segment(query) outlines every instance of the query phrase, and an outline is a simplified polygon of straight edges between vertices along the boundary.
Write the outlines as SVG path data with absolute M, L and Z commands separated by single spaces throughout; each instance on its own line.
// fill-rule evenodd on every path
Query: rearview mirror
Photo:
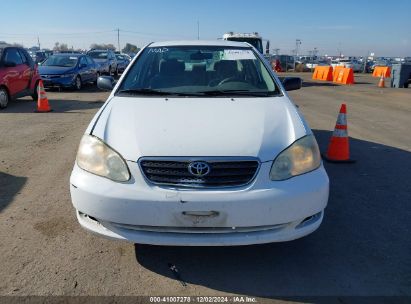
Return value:
M 298 77 L 286 77 L 282 79 L 282 83 L 285 90 L 288 91 L 297 90 L 301 88 L 302 86 L 302 79 Z
M 211 53 L 204 53 L 199 51 L 199 52 L 191 54 L 190 57 L 191 60 L 206 60 L 211 59 L 213 58 L 213 54 Z
M 16 67 L 16 63 L 14 62 L 6 61 L 5 63 L 4 61 L 4 66 L 7 67 Z
M 110 76 L 99 76 L 97 80 L 97 87 L 102 90 L 110 91 L 114 88 L 115 82 L 114 78 Z

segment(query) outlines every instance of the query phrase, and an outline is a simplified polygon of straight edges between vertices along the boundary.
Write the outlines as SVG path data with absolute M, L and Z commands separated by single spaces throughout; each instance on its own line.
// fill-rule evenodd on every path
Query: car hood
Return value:
M 41 64 L 38 68 L 40 76 L 41 75 L 56 75 L 73 72 L 74 71 L 73 67 L 67 67 L 49 66 L 41 66 Z
M 311 132 L 298 112 L 296 108 L 286 96 L 269 98 L 167 98 L 146 98 L 114 97 L 108 102 L 106 107 L 95 116 L 87 131 L 100 138 L 117 151 L 127 160 L 135 161 L 144 156 L 245 156 L 258 157 L 262 162 L 272 160 L 283 150 L 299 138 Z

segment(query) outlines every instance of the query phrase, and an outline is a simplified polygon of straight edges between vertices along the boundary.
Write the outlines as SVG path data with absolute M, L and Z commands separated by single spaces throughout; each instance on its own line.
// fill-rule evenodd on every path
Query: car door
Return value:
M 83 56 L 81 56 L 79 60 L 79 72 L 81 76 L 83 82 L 86 82 L 90 80 L 90 73 L 88 63 L 85 57 Z
M 33 69 L 29 61 L 29 60 L 21 49 L 18 50 L 18 51 L 22 60 L 22 80 L 24 83 L 23 85 L 25 89 L 29 89 L 30 88 L 31 80 L 33 72 Z
M 113 72 L 117 67 L 117 63 L 116 58 L 113 52 L 110 52 L 110 62 Z
M 98 69 L 97 71 L 97 66 L 91 57 L 87 56 L 85 56 L 86 60 L 87 60 L 90 72 L 90 74 L 91 80 L 95 81 L 97 79 L 97 75 Z
M 27 86 L 27 83 L 23 79 L 23 73 L 25 69 L 21 56 L 16 48 L 8 48 L 4 50 L 3 64 L 5 71 L 8 89 L 12 96 L 17 94 L 24 90 Z

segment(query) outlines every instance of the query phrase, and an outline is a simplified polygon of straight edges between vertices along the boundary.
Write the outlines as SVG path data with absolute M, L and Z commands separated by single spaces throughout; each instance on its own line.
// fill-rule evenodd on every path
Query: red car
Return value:
M 33 61 L 27 51 L 22 48 L 16 47 L 6 47 L 4 48 L 0 48 L 0 109 L 7 107 L 8 102 L 13 99 L 26 96 L 32 96 L 33 100 L 37 100 L 37 87 L 40 80 L 41 79 L 37 69 L 37 65 Z

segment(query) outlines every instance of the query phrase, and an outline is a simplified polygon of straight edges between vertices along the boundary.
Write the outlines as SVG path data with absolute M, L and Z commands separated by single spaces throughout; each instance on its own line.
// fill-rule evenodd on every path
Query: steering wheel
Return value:
M 222 85 L 228 82 L 238 81 L 238 78 L 236 77 L 230 77 L 226 78 L 222 80 L 218 83 L 218 86 Z

